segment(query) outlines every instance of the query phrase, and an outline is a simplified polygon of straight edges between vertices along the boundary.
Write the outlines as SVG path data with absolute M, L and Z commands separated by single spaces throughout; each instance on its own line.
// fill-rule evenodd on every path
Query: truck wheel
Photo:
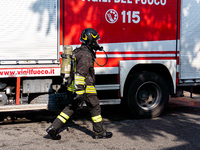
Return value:
M 130 85 L 128 89 L 127 100 L 128 105 L 130 110 L 136 117 L 141 118 L 151 118 L 159 116 L 167 105 L 169 98 L 169 92 L 166 81 L 159 75 L 155 73 L 151 72 L 145 72 L 140 72 L 133 76 Z

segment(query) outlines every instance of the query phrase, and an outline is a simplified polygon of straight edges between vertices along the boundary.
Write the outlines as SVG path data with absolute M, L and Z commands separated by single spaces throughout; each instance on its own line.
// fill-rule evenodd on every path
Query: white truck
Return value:
M 60 74 L 60 54 L 62 53 L 64 45 L 71 45 L 74 49 L 80 45 L 79 39 L 82 30 L 89 27 L 97 30 L 100 35 L 101 40 L 99 42 L 106 52 L 108 57 L 108 61 L 105 67 L 100 67 L 95 63 L 96 81 L 96 85 L 101 105 L 106 104 L 118 104 L 125 103 L 132 113 L 140 118 L 147 118 L 159 116 L 166 106 L 170 95 L 173 96 L 178 96 L 182 95 L 182 87 L 199 85 L 200 81 L 200 4 L 198 0 L 1 0 L 0 5 L 0 112 L 46 109 L 53 110 L 63 108 L 67 102 L 67 98 L 65 94 L 65 87 L 61 87 L 62 81 Z M 106 56 L 103 52 L 97 51 L 97 62 L 103 65 L 106 61 Z

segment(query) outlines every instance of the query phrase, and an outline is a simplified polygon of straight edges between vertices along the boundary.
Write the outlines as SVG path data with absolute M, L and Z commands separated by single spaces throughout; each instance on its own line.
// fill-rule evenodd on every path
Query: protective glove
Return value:
M 79 95 L 77 94 L 74 98 L 75 101 L 77 101 L 78 105 L 79 108 L 82 109 L 83 109 L 84 95 L 84 94 Z
M 84 94 L 78 95 L 78 94 L 74 97 L 74 101 L 75 100 L 79 103 L 83 102 L 84 100 Z

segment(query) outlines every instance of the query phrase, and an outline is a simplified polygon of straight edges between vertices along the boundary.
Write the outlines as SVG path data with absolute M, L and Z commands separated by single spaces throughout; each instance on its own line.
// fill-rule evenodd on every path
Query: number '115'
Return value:
M 122 13 L 121 13 L 123 17 L 123 23 L 126 23 L 126 16 L 127 14 L 128 19 L 128 23 L 132 23 L 131 22 L 135 23 L 139 23 L 140 21 L 140 15 L 139 17 L 140 12 L 138 11 L 129 11 L 126 13 L 126 11 L 122 11 Z

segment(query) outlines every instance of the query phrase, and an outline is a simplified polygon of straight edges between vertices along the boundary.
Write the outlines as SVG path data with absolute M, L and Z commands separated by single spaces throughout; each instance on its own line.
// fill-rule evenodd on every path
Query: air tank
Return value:
M 64 49 L 64 54 L 63 56 L 65 57 L 62 57 L 61 66 L 61 76 L 65 79 L 66 79 L 70 76 L 71 66 L 71 58 L 73 49 L 72 46 L 68 45 L 65 45 L 63 51 Z

